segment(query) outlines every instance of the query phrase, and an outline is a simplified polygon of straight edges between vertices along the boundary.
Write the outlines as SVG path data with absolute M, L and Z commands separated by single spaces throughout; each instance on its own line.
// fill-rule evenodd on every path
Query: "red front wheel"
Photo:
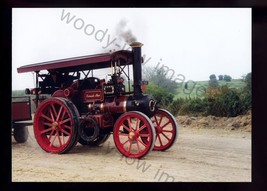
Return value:
M 145 156 L 150 151 L 153 149 L 155 138 L 155 131 L 153 125 L 148 117 L 142 113 L 135 111 L 125 113 L 119 117 L 115 124 L 113 132 L 113 136 L 115 144 L 120 153 L 127 157 L 132 158 L 141 158 Z M 146 139 L 146 144 L 141 140 L 144 138 Z
M 79 136 L 78 129 L 78 122 L 79 114 L 75 106 L 68 100 L 64 98 L 49 98 L 42 102 L 42 103 L 38 108 L 35 115 L 34 122 L 34 131 L 35 137 L 37 141 L 41 148 L 47 152 L 54 153 L 58 153 L 60 154 L 65 153 L 72 149 L 76 144 Z
M 151 119 L 156 131 L 156 137 L 155 144 L 153 150 L 162 151 L 169 149 L 174 143 L 175 142 L 178 135 L 178 127 L 176 123 L 175 119 L 171 113 L 166 110 L 162 109 L 158 109 L 155 114 Z

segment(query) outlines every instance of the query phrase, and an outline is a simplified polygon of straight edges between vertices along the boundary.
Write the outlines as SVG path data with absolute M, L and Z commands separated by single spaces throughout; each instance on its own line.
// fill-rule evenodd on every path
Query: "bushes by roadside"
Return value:
M 145 93 L 148 94 L 153 95 L 156 100 L 158 101 L 160 106 L 163 107 L 167 107 L 168 105 L 172 103 L 174 96 L 172 93 L 170 93 L 165 89 L 164 88 L 157 85 L 152 82 L 146 87 L 146 89 Z
M 175 115 L 187 115 L 200 116 L 198 115 L 205 116 L 212 115 L 220 117 L 233 117 L 244 114 L 251 109 L 251 92 L 243 90 L 232 89 L 225 85 L 225 86 L 218 87 L 214 88 L 210 88 L 207 90 L 204 98 L 184 98 L 186 99 L 180 98 L 175 100 L 169 105 L 165 108 L 167 109 Z
M 251 110 L 251 98 L 250 94 L 246 94 L 243 89 L 240 91 L 236 89 L 231 89 L 227 86 L 225 85 L 218 88 L 217 88 L 210 93 L 211 91 L 209 88 L 207 91 L 205 97 L 208 103 L 207 111 L 207 115 L 211 115 L 223 117 L 223 116 L 228 117 L 233 117 L 246 113 L 250 108 Z

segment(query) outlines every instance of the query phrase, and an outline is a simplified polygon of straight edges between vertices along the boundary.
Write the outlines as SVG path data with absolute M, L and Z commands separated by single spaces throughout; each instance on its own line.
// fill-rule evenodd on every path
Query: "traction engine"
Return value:
M 174 143 L 178 134 L 178 128 L 174 117 L 167 111 L 157 107 L 157 102 L 152 96 L 143 93 L 142 87 L 148 84 L 142 80 L 142 69 L 141 65 L 143 61 L 141 54 L 141 43 L 136 42 L 131 44 L 132 51 L 122 50 L 111 53 L 74 58 L 29 65 L 18 68 L 18 72 L 25 72 L 34 71 L 36 74 L 36 88 L 26 90 L 27 93 L 35 95 L 35 101 L 37 109 L 34 118 L 34 133 L 37 141 L 41 148 L 47 152 L 60 154 L 69 152 L 78 142 L 83 145 L 97 146 L 103 144 L 113 133 L 113 139 L 117 149 L 122 155 L 132 158 L 142 158 L 152 150 L 163 151 L 169 149 Z M 99 78 L 92 76 L 88 77 L 89 73 L 93 74 L 93 71 L 101 68 L 112 68 L 112 72 L 109 80 Z M 130 70 L 129 66 L 132 66 L 133 78 L 133 84 L 131 89 Z M 48 74 L 40 74 L 40 70 L 47 70 Z M 125 81 L 124 75 L 128 80 L 128 85 Z M 81 80 L 81 72 L 85 75 Z M 46 98 L 45 95 L 51 95 Z

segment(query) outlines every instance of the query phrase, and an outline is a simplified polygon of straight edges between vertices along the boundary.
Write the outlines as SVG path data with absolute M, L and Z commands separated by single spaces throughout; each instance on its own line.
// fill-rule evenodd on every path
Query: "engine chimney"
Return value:
M 133 63 L 134 85 L 133 84 L 134 90 L 134 96 L 138 96 L 138 95 L 142 94 L 141 86 L 142 84 L 142 71 L 141 62 L 142 64 L 141 48 L 143 45 L 142 43 L 138 42 L 134 42 L 129 45 L 132 47 L 133 61 Z

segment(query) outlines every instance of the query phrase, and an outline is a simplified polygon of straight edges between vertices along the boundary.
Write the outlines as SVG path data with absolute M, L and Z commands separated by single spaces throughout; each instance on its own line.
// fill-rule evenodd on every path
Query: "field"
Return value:
M 193 82 L 195 81 L 189 81 L 187 90 L 186 88 L 185 90 L 185 83 L 179 86 L 177 90 L 177 94 L 175 95 L 174 99 L 181 98 L 191 97 L 190 98 L 198 97 L 202 98 L 203 96 L 203 90 L 204 88 L 208 88 L 208 81 L 199 81 Z M 232 79 L 232 81 L 230 82 L 222 81 L 218 81 L 219 86 L 226 85 L 227 85 L 231 88 L 240 89 L 244 87 L 246 85 L 244 81 L 241 80 L 243 79 Z

